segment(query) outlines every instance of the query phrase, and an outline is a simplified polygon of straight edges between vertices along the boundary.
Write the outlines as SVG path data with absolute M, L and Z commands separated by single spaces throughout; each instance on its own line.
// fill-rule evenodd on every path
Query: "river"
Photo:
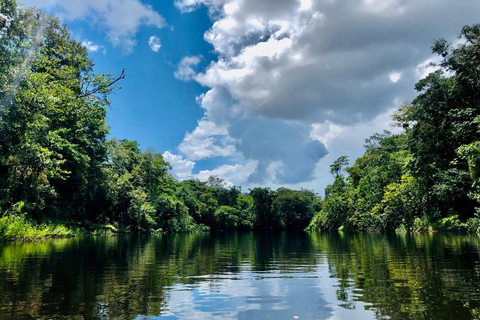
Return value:
M 480 319 L 480 237 L 476 235 L 434 234 L 326 233 L 286 232 L 247 232 L 243 233 L 214 233 L 140 236 L 104 236 L 46 240 L 32 243 L 0 243 L 0 319 L 250 319 Z

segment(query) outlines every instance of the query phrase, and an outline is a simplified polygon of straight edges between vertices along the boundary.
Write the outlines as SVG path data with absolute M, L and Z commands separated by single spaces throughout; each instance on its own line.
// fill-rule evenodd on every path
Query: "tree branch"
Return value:
M 87 91 L 79 95 L 78 94 L 78 98 L 84 98 L 94 94 L 98 92 L 103 89 L 105 89 L 111 86 L 117 82 L 124 79 L 126 75 L 125 73 L 125 69 L 123 69 L 120 76 L 114 80 L 109 83 L 108 85 L 104 86 L 100 86 L 93 89 L 89 91 Z

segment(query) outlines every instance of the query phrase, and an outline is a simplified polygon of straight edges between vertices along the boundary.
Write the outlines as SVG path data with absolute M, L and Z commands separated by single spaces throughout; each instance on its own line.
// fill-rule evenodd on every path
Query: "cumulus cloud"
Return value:
M 201 56 L 186 56 L 188 57 L 183 57 L 179 64 L 177 69 L 174 73 L 175 78 L 176 78 L 182 81 L 187 81 L 192 79 L 195 74 L 196 76 L 196 72 L 193 68 L 197 66 L 200 62 L 201 60 Z
M 426 77 L 429 74 L 438 70 L 439 70 L 438 64 L 441 60 L 437 58 L 431 58 L 419 64 L 416 69 L 415 72 L 417 79 L 422 79 Z
M 473 12 L 465 15 L 475 2 L 466 0 L 452 8 L 450 1 L 437 1 L 433 7 L 423 1 L 316 1 L 301 11 L 302 3 L 294 0 L 279 1 L 244 1 L 202 2 L 208 6 L 215 6 L 222 13 L 205 35 L 205 40 L 212 44 L 219 56 L 218 60 L 210 65 L 205 72 L 197 75 L 195 79 L 203 85 L 210 87 L 222 86 L 228 88 L 233 98 L 239 100 L 245 111 L 255 115 L 289 120 L 312 121 L 356 122 L 360 119 L 370 120 L 381 111 L 391 106 L 396 96 L 412 96 L 412 83 L 405 80 L 403 86 L 394 85 L 388 80 L 393 69 L 412 80 L 411 70 L 430 56 L 429 49 L 433 38 L 444 36 L 454 36 L 462 24 L 474 19 Z M 188 1 L 183 4 L 191 9 L 201 1 Z M 418 25 L 425 20 L 439 22 L 423 26 Z M 449 19 L 438 19 L 439 14 L 448 15 Z
M 203 36 L 213 47 L 218 58 L 199 73 L 193 68 L 186 69 L 184 80 L 194 80 L 209 90 L 197 100 L 206 113 L 196 130 L 187 134 L 179 149 L 188 158 L 193 155 L 197 160 L 215 156 L 242 155 L 245 159 L 257 161 L 257 168 L 249 177 L 250 181 L 266 181 L 273 173 L 275 182 L 298 183 L 312 180 L 320 159 L 326 159 L 326 144 L 331 154 L 337 154 L 339 141 L 351 148 L 350 129 L 370 123 L 399 103 L 412 99 L 415 94 L 413 87 L 418 78 L 433 70 L 421 68 L 431 57 L 430 49 L 433 39 L 441 37 L 453 40 L 463 25 L 477 22 L 480 11 L 478 0 L 462 0 L 453 6 L 449 0 L 428 1 L 424 0 L 347 0 L 343 1 L 315 0 L 176 0 L 175 5 L 183 12 L 189 12 L 203 5 L 207 7 L 214 24 Z M 214 133 L 218 128 L 223 128 L 222 134 Z M 386 119 L 382 127 L 389 127 Z
M 219 126 L 209 120 L 203 119 L 198 122 L 198 126 L 191 132 L 187 132 L 184 139 L 178 148 L 185 155 L 191 160 L 198 160 L 211 158 L 220 156 L 225 157 L 236 155 L 236 151 L 231 139 L 228 135 L 227 128 Z
M 195 162 L 189 160 L 183 159 L 182 155 L 176 155 L 168 151 L 163 153 L 164 160 L 171 164 L 172 168 L 171 172 L 174 177 L 180 180 L 188 179 L 192 177 L 192 172 Z
M 198 179 L 202 181 L 207 181 L 210 176 L 218 176 L 225 180 L 226 187 L 237 186 L 245 183 L 250 175 L 254 172 L 257 166 L 257 161 L 241 161 L 243 162 L 232 165 L 223 165 L 211 170 L 202 170 L 197 173 L 192 172 L 196 163 L 192 161 L 185 159 L 182 155 L 176 154 L 166 151 L 163 155 L 164 159 L 171 164 L 172 168 L 170 171 L 174 178 L 181 180 L 192 179 Z
M 349 125 L 335 125 L 328 122 L 316 124 L 312 125 L 311 137 L 322 142 L 327 141 L 326 145 L 328 146 L 329 154 L 323 158 L 317 163 L 315 184 L 304 185 L 305 188 L 313 188 L 318 189 L 319 186 L 324 187 L 334 180 L 328 169 L 332 162 L 341 156 L 348 156 L 350 160 L 350 165 L 353 165 L 357 157 L 361 156 L 364 152 L 365 140 L 375 133 L 380 133 L 387 130 L 393 133 L 400 133 L 401 129 L 392 125 L 391 116 L 397 109 L 390 109 L 381 113 L 371 120 L 363 122 L 356 123 Z
M 393 72 L 389 75 L 390 81 L 393 81 L 391 82 L 396 83 L 400 80 L 402 76 L 402 72 Z
M 78 20 L 88 21 L 98 25 L 105 29 L 108 40 L 115 46 L 121 46 L 126 52 L 130 52 L 136 44 L 135 36 L 141 25 L 153 26 L 159 28 L 166 26 L 165 19 L 150 6 L 143 3 L 139 0 L 70 0 L 66 1 L 58 0 L 22 0 L 28 6 L 35 6 L 41 8 L 47 8 L 54 11 L 60 18 L 71 21 Z
M 152 51 L 157 52 L 158 52 L 161 47 L 161 43 L 159 38 L 155 36 L 151 36 L 148 41 L 148 44 Z
M 83 40 L 81 44 L 90 52 L 96 52 L 100 49 L 104 47 L 103 46 L 96 44 L 88 40 Z
M 177 8 L 179 8 L 182 13 L 186 13 L 191 12 L 197 9 L 203 5 L 207 6 L 211 11 L 212 12 L 216 10 L 224 4 L 226 4 L 226 1 L 222 0 L 175 0 L 174 3 Z
M 295 183 L 301 181 L 308 181 L 312 179 L 316 163 L 328 153 L 324 145 L 319 141 L 311 139 L 308 128 L 302 125 L 276 120 L 255 118 L 251 119 L 241 119 L 235 122 L 230 126 L 229 131 L 230 135 L 237 140 L 236 149 L 247 159 L 257 160 L 258 164 L 256 169 L 249 177 L 248 182 L 263 183 L 268 180 L 276 181 L 282 183 Z M 276 166 L 276 171 L 273 178 L 269 172 L 272 164 Z
M 220 166 L 212 170 L 202 170 L 197 174 L 193 176 L 202 181 L 207 181 L 210 176 L 216 176 L 220 177 L 225 180 L 227 187 L 238 186 L 245 183 L 248 180 L 249 176 L 255 172 L 257 165 L 257 161 L 248 161 L 244 164 L 226 165 Z
M 312 129 L 310 133 L 310 137 L 323 143 L 327 148 L 331 146 L 334 139 L 338 136 L 345 132 L 345 128 L 339 125 L 333 123 L 328 120 L 322 123 L 316 123 L 312 125 Z

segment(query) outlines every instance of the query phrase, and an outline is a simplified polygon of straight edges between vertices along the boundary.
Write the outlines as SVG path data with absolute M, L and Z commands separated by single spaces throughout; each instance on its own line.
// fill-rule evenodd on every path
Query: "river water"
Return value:
M 244 233 L 135 236 L 106 236 L 48 240 L 31 243 L 16 243 L 0 244 L 0 319 L 250 319 L 480 319 L 480 237 L 475 235 L 435 234 L 365 234 L 329 233 L 248 232 Z

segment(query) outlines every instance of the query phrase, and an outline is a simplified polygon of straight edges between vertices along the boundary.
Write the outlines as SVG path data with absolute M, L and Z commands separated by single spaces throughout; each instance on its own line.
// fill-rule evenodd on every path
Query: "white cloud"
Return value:
M 171 164 L 172 168 L 170 171 L 174 178 L 181 180 L 192 179 L 198 179 L 202 181 L 207 181 L 210 176 L 218 176 L 225 180 L 227 186 L 231 187 L 235 185 L 237 186 L 243 184 L 254 171 L 257 165 L 257 161 L 241 161 L 244 163 L 232 165 L 222 165 L 212 170 L 202 170 L 195 174 L 192 172 L 196 163 L 192 161 L 183 158 L 183 156 L 166 151 L 163 155 L 164 159 Z
M 163 155 L 164 159 L 171 164 L 172 168 L 171 172 L 175 179 L 183 180 L 188 179 L 192 177 L 192 171 L 195 165 L 195 162 L 189 160 L 183 159 L 182 155 L 176 155 L 166 150 Z
M 344 127 L 333 123 L 329 121 L 325 121 L 324 123 L 317 123 L 312 125 L 312 130 L 310 133 L 310 137 L 323 143 L 327 148 L 331 146 L 334 139 L 338 136 L 344 133 Z
M 313 4 L 313 1 L 311 0 L 300 0 L 300 6 L 299 10 L 302 11 L 306 11 L 311 9 Z
M 201 60 L 201 56 L 185 56 L 187 57 L 183 57 L 179 64 L 177 69 L 174 73 L 175 78 L 176 78 L 182 81 L 188 81 L 192 79 L 196 75 L 196 71 L 192 68 L 195 67 L 199 64 Z
M 365 0 L 365 9 L 369 12 L 376 14 L 388 15 L 403 14 L 406 12 L 407 1 L 403 0 Z
M 312 180 L 316 162 L 328 153 L 325 147 L 320 141 L 314 140 L 310 137 L 310 128 L 298 123 L 254 117 L 256 118 L 248 118 L 238 119 L 232 122 L 229 128 L 229 135 L 237 140 L 235 146 L 238 151 L 244 158 L 258 161 L 257 167 L 254 173 L 249 176 L 249 182 L 261 183 L 270 179 L 276 182 L 285 183 L 293 183 L 301 181 L 307 181 Z M 272 168 L 278 169 L 276 173 L 272 176 L 271 172 Z
M 81 44 L 85 47 L 86 47 L 88 51 L 92 52 L 96 52 L 100 49 L 104 47 L 97 44 L 94 44 L 94 43 L 88 40 L 83 40 Z
M 36 6 L 40 8 L 47 8 L 64 20 L 68 20 L 72 21 L 76 20 L 87 21 L 104 28 L 108 39 L 113 45 L 122 47 L 127 53 L 131 51 L 136 44 L 135 36 L 141 26 L 153 26 L 159 28 L 166 27 L 165 19 L 150 6 L 143 3 L 139 0 L 70 0 L 66 1 L 62 0 L 23 0 L 26 6 Z
M 178 148 L 189 159 L 194 161 L 197 160 L 206 159 L 220 156 L 221 157 L 227 157 L 237 154 L 235 147 L 232 143 L 232 139 L 228 135 L 228 130 L 224 127 L 218 126 L 214 123 L 205 119 L 203 119 L 198 122 L 198 126 L 191 132 L 187 132 L 184 139 Z
M 158 52 L 161 47 L 160 39 L 159 38 L 155 36 L 151 36 L 148 41 L 148 45 L 149 45 L 152 51 L 157 52 Z
M 206 5 L 212 11 L 218 8 L 223 4 L 227 4 L 227 1 L 223 0 L 174 0 L 174 3 L 177 8 L 179 8 L 182 13 L 186 13 L 194 11 L 202 5 Z
M 209 176 L 216 176 L 220 177 L 226 181 L 228 187 L 235 186 L 239 186 L 247 181 L 249 177 L 255 170 L 257 166 L 257 161 L 249 161 L 245 164 L 223 165 L 218 167 L 212 170 L 201 170 L 198 174 L 194 176 L 202 181 L 207 181 Z
M 440 68 L 436 65 L 439 61 L 439 59 L 431 58 L 417 65 L 415 72 L 417 77 L 417 79 L 422 79 L 424 78 L 431 73 L 436 71 Z
M 326 160 L 350 148 L 352 160 L 363 152 L 363 140 L 371 134 L 388 126 L 388 119 L 382 118 L 386 111 L 398 106 L 399 101 L 409 101 L 415 96 L 414 83 L 429 70 L 420 70 L 418 65 L 432 57 L 429 48 L 435 38 L 443 37 L 452 40 L 463 25 L 477 21 L 480 5 L 477 0 L 464 0 L 454 6 L 447 0 L 437 0 L 434 4 L 426 0 L 347 0 L 343 1 L 321 0 L 176 0 L 175 5 L 183 12 L 189 12 L 203 5 L 207 7 L 213 23 L 203 38 L 212 45 L 217 56 L 204 70 L 197 71 L 198 63 L 185 66 L 183 74 L 177 71 L 177 77 L 187 80 L 192 79 L 209 89 L 196 99 L 206 113 L 196 129 L 187 134 L 179 149 L 188 159 L 198 160 L 216 156 L 241 156 L 248 161 L 257 161 L 257 167 L 248 179 L 260 183 L 297 185 L 308 186 L 315 176 L 319 184 L 318 170 L 328 172 Z M 217 134 L 205 129 L 207 125 L 223 129 L 222 134 Z
M 293 0 L 274 1 L 270 0 L 258 1 L 248 0 L 238 1 L 186 0 L 177 2 L 177 6 L 189 11 L 202 4 L 219 13 L 213 16 L 214 23 L 204 36 L 205 40 L 211 44 L 218 56 L 204 71 L 193 77 L 198 83 L 211 88 L 221 86 L 227 89 L 240 108 L 251 115 L 306 122 L 329 121 L 338 123 L 354 122 L 360 119 L 368 120 L 390 107 L 394 97 L 401 95 L 407 100 L 414 95 L 412 73 L 420 62 L 425 61 L 430 55 L 429 47 L 434 39 L 442 36 L 453 39 L 461 26 L 477 16 L 470 10 L 476 1 L 465 0 L 453 9 L 448 0 L 440 0 L 431 6 L 426 1 L 402 0 L 337 1 L 321 0 L 313 2 Z M 371 14 L 375 7 L 382 12 L 391 12 L 387 20 L 383 14 Z M 394 87 L 389 80 L 390 75 L 398 82 Z M 426 25 L 421 23 L 425 18 L 432 22 Z M 399 30 L 398 25 L 407 26 Z
M 400 80 L 402 76 L 402 72 L 393 72 L 389 74 L 389 78 L 391 82 L 396 83 Z
M 320 160 L 317 166 L 315 183 L 311 187 L 321 191 L 329 184 L 333 182 L 333 178 L 328 169 L 331 163 L 340 156 L 348 156 L 350 160 L 350 165 L 353 165 L 356 159 L 364 153 L 365 140 L 375 133 L 380 133 L 386 130 L 395 133 L 399 133 L 402 131 L 397 127 L 392 126 L 391 116 L 397 109 L 389 109 L 371 120 L 350 125 L 346 125 L 340 126 L 327 123 L 319 124 L 313 124 L 312 129 L 311 136 L 323 142 L 325 138 L 328 139 L 328 146 L 329 154 Z

